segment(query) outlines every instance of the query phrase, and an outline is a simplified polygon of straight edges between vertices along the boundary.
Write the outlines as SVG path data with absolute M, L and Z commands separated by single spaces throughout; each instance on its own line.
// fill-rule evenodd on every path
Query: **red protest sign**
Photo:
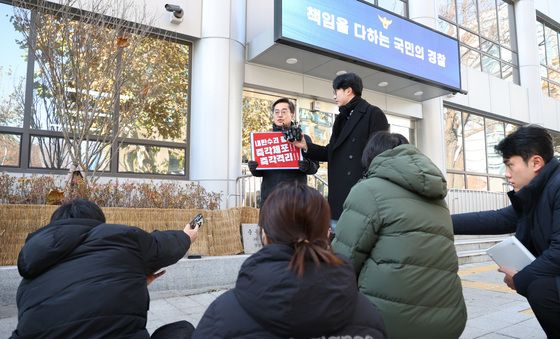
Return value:
M 298 169 L 298 162 L 302 157 L 301 150 L 285 140 L 282 132 L 251 132 L 251 144 L 253 159 L 259 164 L 257 169 Z

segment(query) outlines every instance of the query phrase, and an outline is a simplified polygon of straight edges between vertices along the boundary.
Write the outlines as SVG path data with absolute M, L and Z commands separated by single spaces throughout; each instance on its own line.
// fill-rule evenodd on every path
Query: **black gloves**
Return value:
M 247 164 L 250 171 L 252 172 L 256 170 L 258 166 L 258 162 L 251 160 L 247 162 Z
M 298 163 L 299 170 L 305 173 L 310 169 L 311 165 L 310 160 L 306 159 L 302 159 L 304 160 L 300 160 Z
M 302 139 L 302 132 L 301 128 L 298 123 L 293 123 L 291 126 L 282 128 L 282 132 L 286 140 L 290 142 L 299 141 Z

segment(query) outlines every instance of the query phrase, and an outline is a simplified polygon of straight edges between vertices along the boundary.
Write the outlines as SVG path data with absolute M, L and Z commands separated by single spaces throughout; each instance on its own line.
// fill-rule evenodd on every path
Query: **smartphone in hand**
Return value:
M 202 227 L 204 220 L 203 215 L 200 213 L 193 218 L 189 224 L 190 224 L 190 228 L 193 229 L 197 226 L 200 228 L 201 227 Z

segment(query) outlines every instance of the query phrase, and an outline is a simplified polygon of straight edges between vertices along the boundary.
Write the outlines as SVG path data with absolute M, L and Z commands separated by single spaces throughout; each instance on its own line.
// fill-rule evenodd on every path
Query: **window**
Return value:
M 439 0 L 437 25 L 440 31 L 450 36 L 458 39 L 460 46 L 461 63 L 470 68 L 481 70 L 496 77 L 519 83 L 519 71 L 515 41 L 512 37 L 514 32 L 514 20 L 513 5 L 503 0 Z
M 13 7 L 0 3 L 0 30 L 2 33 L 2 47 L 3 51 L 0 55 L 0 125 L 14 127 L 22 127 L 24 107 L 27 66 L 27 49 L 23 48 L 19 43 L 23 38 L 23 33 L 16 30 L 13 25 L 11 19 L 13 15 Z
M 449 188 L 485 190 L 502 192 L 505 188 L 505 168 L 501 156 L 493 149 L 505 136 L 515 130 L 516 125 L 447 107 L 445 107 L 445 137 L 447 178 Z
M 62 10 L 59 17 L 33 10 L 24 10 L 0 3 L 0 28 L 3 38 L 3 52 L 0 56 L 0 167 L 16 167 L 22 169 L 45 169 L 64 172 L 71 166 L 73 153 L 89 170 L 127 173 L 187 176 L 188 123 L 191 52 L 191 45 L 168 37 L 166 32 L 153 30 L 148 27 L 133 26 L 121 21 L 84 12 L 79 19 L 68 19 Z M 52 86 L 53 74 L 60 80 L 61 87 Z M 33 21 L 17 21 L 23 16 L 33 15 Z M 28 41 L 37 47 L 28 48 Z M 57 41 L 68 37 L 68 41 Z
M 395 13 L 404 17 L 408 17 L 408 0 L 365 0 L 365 2 L 375 5 L 393 13 Z
M 540 60 L 540 69 L 542 90 L 544 94 L 556 99 L 560 99 L 560 29 L 555 29 L 543 22 L 539 21 L 537 23 L 537 37 Z

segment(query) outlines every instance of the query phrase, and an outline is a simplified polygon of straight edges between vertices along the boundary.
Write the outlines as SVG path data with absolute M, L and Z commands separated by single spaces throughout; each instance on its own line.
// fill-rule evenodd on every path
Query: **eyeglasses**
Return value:
M 282 115 L 286 115 L 291 113 L 288 109 L 285 109 L 281 110 L 276 110 L 272 113 L 277 116 Z

